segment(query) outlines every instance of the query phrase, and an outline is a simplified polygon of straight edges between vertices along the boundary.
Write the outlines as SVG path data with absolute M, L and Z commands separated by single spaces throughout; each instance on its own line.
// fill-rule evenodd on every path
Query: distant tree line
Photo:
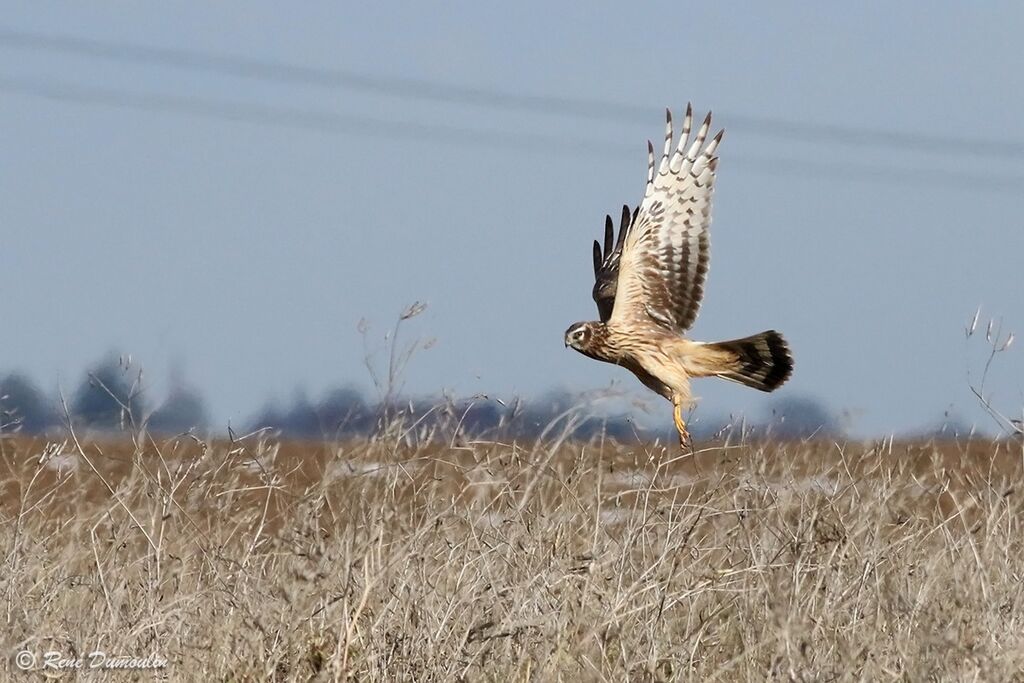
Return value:
M 141 371 L 124 357 L 109 355 L 90 368 L 69 395 L 61 396 L 46 393 L 31 379 L 20 373 L 10 373 L 0 378 L 0 432 L 7 433 L 17 432 L 39 434 L 61 428 L 70 419 L 77 426 L 104 431 L 114 431 L 140 428 L 144 423 L 151 431 L 164 433 L 183 432 L 192 429 L 206 429 L 209 423 L 203 399 L 197 391 L 183 386 L 174 385 L 167 397 L 152 411 L 143 387 Z
M 659 428 L 639 428 L 629 414 L 602 416 L 587 413 L 581 397 L 560 390 L 529 401 L 501 401 L 482 396 L 457 400 L 444 397 L 372 401 L 356 388 L 342 387 L 327 392 L 315 402 L 299 391 L 289 403 L 271 402 L 245 426 L 247 431 L 265 428 L 279 432 L 283 437 L 306 439 L 331 439 L 373 435 L 393 427 L 420 435 L 457 439 L 489 438 L 534 438 L 546 433 L 570 433 L 573 437 L 586 439 L 602 436 L 624 441 L 674 438 L 670 422 Z M 13 373 L 0 377 L 0 433 L 41 434 L 61 429 L 69 418 L 74 426 L 96 431 L 147 429 L 152 433 L 173 434 L 195 430 L 204 434 L 211 426 L 204 400 L 197 390 L 175 381 L 162 401 L 154 405 L 146 391 L 141 370 L 127 358 L 111 354 L 91 366 L 68 396 L 51 396 L 24 374 Z M 699 418 L 690 425 L 695 438 L 706 439 L 739 429 L 746 435 L 764 434 L 787 439 L 839 435 L 843 431 L 839 419 L 819 402 L 805 397 L 789 397 L 774 401 L 770 415 L 755 423 L 709 417 Z

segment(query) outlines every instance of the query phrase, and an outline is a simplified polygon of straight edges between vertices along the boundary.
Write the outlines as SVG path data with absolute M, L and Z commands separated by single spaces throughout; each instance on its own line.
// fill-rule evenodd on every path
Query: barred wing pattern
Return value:
M 711 221 L 711 201 L 718 158 L 714 155 L 725 131 L 720 132 L 704 147 L 712 119 L 709 112 L 691 145 L 692 108 L 688 106 L 678 144 L 673 152 L 672 112 L 667 112 L 666 138 L 660 164 L 656 169 L 653 145 L 649 144 L 649 168 L 644 197 L 636 219 L 627 232 L 619 262 L 619 276 L 611 323 L 648 319 L 673 332 L 682 333 L 692 325 L 698 313 L 710 257 L 708 229 Z
M 599 311 L 600 321 L 607 322 L 611 315 L 614 304 L 618 278 L 620 257 L 624 240 L 630 224 L 636 217 L 636 210 L 631 212 L 628 206 L 623 205 L 618 237 L 615 238 L 613 221 L 610 215 L 606 217 L 603 252 L 601 243 L 595 240 L 593 244 L 593 255 L 595 278 L 595 283 L 592 294 Z

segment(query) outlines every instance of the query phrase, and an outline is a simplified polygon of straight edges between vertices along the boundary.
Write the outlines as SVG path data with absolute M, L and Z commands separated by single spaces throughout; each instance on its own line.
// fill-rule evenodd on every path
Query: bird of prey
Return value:
M 678 143 L 673 148 L 672 114 L 668 110 L 664 150 L 656 165 L 653 145 L 648 141 L 648 174 L 643 199 L 635 211 L 624 205 L 617 240 L 611 216 L 606 219 L 603 248 L 595 239 L 593 250 L 595 281 L 593 295 L 601 320 L 572 324 L 565 333 L 565 344 L 594 359 L 619 365 L 631 371 L 644 385 L 674 403 L 673 416 L 682 447 L 691 443 L 682 412 L 694 403 L 689 380 L 695 377 L 719 377 L 770 393 L 783 384 L 792 374 L 793 360 L 785 339 L 774 329 L 736 340 L 713 343 L 693 341 L 683 337 L 697 316 L 709 263 L 709 229 L 718 149 L 724 129 L 706 143 L 711 123 L 710 112 L 691 143 L 692 108 L 688 105 Z

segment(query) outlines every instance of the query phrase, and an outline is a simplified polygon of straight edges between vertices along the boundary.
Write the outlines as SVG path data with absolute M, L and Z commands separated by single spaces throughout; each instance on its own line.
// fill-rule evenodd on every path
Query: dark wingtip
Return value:
M 602 263 L 601 247 L 598 241 L 594 239 L 593 246 L 593 257 L 595 277 L 599 275 Z

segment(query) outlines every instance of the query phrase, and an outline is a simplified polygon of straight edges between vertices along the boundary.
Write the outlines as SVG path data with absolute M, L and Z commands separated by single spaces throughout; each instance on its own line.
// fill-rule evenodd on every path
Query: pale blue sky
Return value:
M 640 198 L 646 165 L 645 140 L 661 136 L 664 106 L 711 108 L 728 132 L 721 151 L 707 297 L 693 335 L 704 340 L 737 337 L 774 326 L 791 339 L 797 373 L 780 395 L 812 395 L 849 414 L 857 434 L 909 430 L 931 424 L 950 408 L 978 420 L 965 371 L 982 360 L 965 346 L 962 328 L 978 306 L 1024 331 L 1021 276 L 1024 235 L 1024 87 L 1021 57 L 1024 11 L 1020 4 L 906 3 L 865 7 L 829 4 L 593 3 L 557 8 L 548 3 L 217 3 L 24 3 L 5 7 L 0 40 L 0 294 L 4 298 L 0 370 L 22 369 L 47 386 L 74 386 L 87 364 L 115 348 L 141 359 L 157 396 L 176 362 L 208 399 L 218 421 L 245 419 L 269 398 L 367 380 L 357 322 L 365 316 L 380 333 L 406 304 L 425 299 L 431 307 L 407 332 L 438 339 L 407 371 L 409 391 L 535 395 L 552 388 L 641 387 L 626 372 L 563 349 L 562 332 L 573 321 L 592 318 L 590 241 L 600 233 L 604 215 Z M 616 117 L 567 116 L 257 79 L 17 46 L 10 32 L 66 36 L 210 53 L 364 74 L 370 78 L 422 80 L 510 93 L 633 105 Z M 229 103 L 248 113 L 268 107 L 306 112 L 299 128 L 179 112 L 176 104 L 146 97 Z M 757 119 L 899 133 L 889 145 L 794 140 Z M 706 413 L 761 413 L 770 397 L 722 382 L 702 381 L 696 386 Z M 1013 347 L 997 365 L 996 402 L 1010 411 L 1022 405 L 1023 355 Z M 99 91 L 101 101 L 129 93 L 128 107 L 70 101 Z

